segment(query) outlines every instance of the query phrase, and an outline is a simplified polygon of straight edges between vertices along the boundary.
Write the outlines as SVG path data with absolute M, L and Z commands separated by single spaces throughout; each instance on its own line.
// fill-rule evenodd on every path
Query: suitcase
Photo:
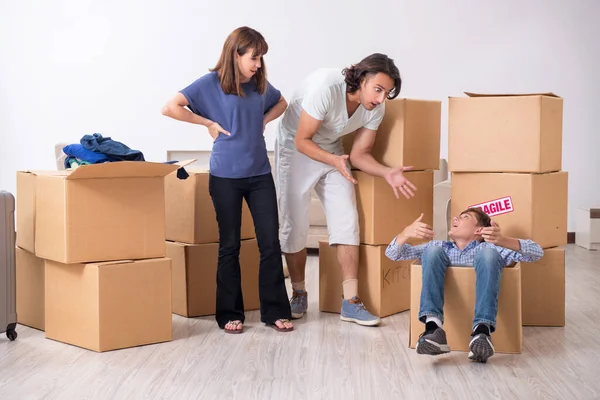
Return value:
M 11 342 L 17 338 L 16 325 L 17 321 L 16 308 L 16 287 L 15 264 L 15 198 L 11 193 L 4 191 L 0 191 L 0 333 L 6 332 L 8 338 Z

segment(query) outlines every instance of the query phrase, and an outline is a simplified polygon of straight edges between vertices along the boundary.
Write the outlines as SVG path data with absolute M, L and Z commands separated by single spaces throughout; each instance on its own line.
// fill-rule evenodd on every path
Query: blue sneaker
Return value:
M 307 292 L 303 290 L 293 290 L 293 295 L 290 300 L 291 310 L 291 314 L 293 319 L 298 319 L 303 317 L 306 312 L 308 308 L 307 296 Z
M 348 300 L 344 299 L 342 303 L 340 319 L 347 322 L 354 322 L 360 325 L 367 326 L 375 326 L 380 324 L 381 322 L 380 318 L 373 315 L 368 311 L 358 296 L 356 296 Z

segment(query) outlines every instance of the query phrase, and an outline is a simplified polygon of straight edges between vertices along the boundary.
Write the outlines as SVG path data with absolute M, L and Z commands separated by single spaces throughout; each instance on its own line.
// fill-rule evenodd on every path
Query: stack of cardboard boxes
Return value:
M 178 169 L 180 165 L 140 162 L 120 162 L 82 166 L 73 171 L 26 171 L 17 173 L 17 303 L 18 323 L 43 330 L 47 338 L 97 351 L 105 351 L 167 341 L 172 339 L 171 288 L 171 260 L 166 258 L 164 177 Z
M 219 235 L 215 211 L 209 192 L 209 175 L 206 171 L 188 167 L 189 178 L 183 180 L 178 178 L 176 174 L 169 175 L 165 178 L 167 255 L 172 261 L 172 312 L 185 317 L 192 317 L 214 315 L 216 308 L 216 275 L 218 259 Z M 252 217 L 244 200 L 242 210 L 240 261 L 244 310 L 256 310 L 260 308 L 258 289 L 259 263 L 259 252 Z
M 423 222 L 433 225 L 433 171 L 439 168 L 441 121 L 441 102 L 410 99 L 387 100 L 385 116 L 378 130 L 372 154 L 377 161 L 389 167 L 413 166 L 412 171 L 403 173 L 418 189 L 413 198 L 407 199 L 401 195 L 397 200 L 393 190 L 384 178 L 372 176 L 362 171 L 353 168 L 353 175 L 358 182 L 356 186 L 356 195 L 360 229 L 359 264 L 359 294 L 367 309 L 376 316 L 383 317 L 407 310 L 410 304 L 410 265 L 412 261 L 394 262 L 385 257 L 385 250 L 394 237 L 406 226 L 410 224 L 423 213 Z M 335 248 L 329 246 L 328 242 L 320 242 L 319 251 L 320 296 L 319 301 L 321 311 L 340 313 L 342 300 L 342 278 Z M 344 138 L 345 153 L 349 155 L 354 139 L 353 134 Z M 410 244 L 419 244 L 414 239 Z
M 568 174 L 561 170 L 563 99 L 551 93 L 520 95 L 482 95 L 467 93 L 467 97 L 449 98 L 449 169 L 451 173 L 451 207 L 453 216 L 470 207 L 480 207 L 496 221 L 505 236 L 534 240 L 546 251 L 544 257 L 536 263 L 520 263 L 503 271 L 499 302 L 497 331 L 492 335 L 497 352 L 520 353 L 522 348 L 522 325 L 565 326 L 565 252 L 561 246 L 567 243 L 567 208 Z M 450 268 L 446 281 L 445 327 L 450 347 L 455 350 L 467 350 L 474 303 L 474 269 Z M 412 318 L 411 345 L 415 343 L 422 325 L 417 323 L 415 312 Z M 413 291 L 420 287 L 420 282 L 413 282 Z M 418 298 L 413 297 L 413 307 L 418 304 Z

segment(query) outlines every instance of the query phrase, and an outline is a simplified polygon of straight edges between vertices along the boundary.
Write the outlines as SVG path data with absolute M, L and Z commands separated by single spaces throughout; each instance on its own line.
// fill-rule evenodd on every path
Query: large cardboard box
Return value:
M 444 289 L 444 322 L 443 327 L 446 333 L 448 344 L 452 351 L 468 351 L 474 316 L 476 277 L 474 268 L 470 267 L 451 266 L 447 268 Z M 491 336 L 495 349 L 497 353 L 521 353 L 522 347 L 521 267 L 518 262 L 514 267 L 503 268 L 498 302 L 497 325 L 496 330 Z M 418 318 L 422 285 L 422 266 L 418 263 L 413 263 L 411 273 L 410 331 L 409 340 L 409 348 L 415 348 L 417 341 L 425 326 Z
M 407 166 L 413 166 L 414 170 L 434 170 L 439 168 L 441 126 L 441 101 L 437 101 L 399 98 L 385 101 L 385 116 L 377 131 L 376 138 L 371 153 L 378 162 L 390 167 Z M 350 154 L 354 140 L 356 134 L 352 133 L 343 137 L 343 144 L 345 153 Z
M 394 191 L 384 178 L 374 177 L 363 172 L 354 170 L 353 175 L 358 182 L 356 186 L 356 193 L 360 230 L 360 242 L 365 244 L 378 245 L 387 244 L 408 225 L 412 223 L 423 213 L 423 221 L 433 227 L 433 171 L 413 171 L 405 173 L 405 177 L 417 187 L 414 198 L 408 199 L 401 194 L 399 199 L 395 197 Z M 408 243 L 415 244 L 422 242 L 422 240 L 412 239 Z
M 26 250 L 31 253 L 35 253 L 35 216 L 36 194 L 36 180 L 38 171 L 18 171 L 16 175 L 16 188 L 17 192 L 16 199 L 16 245 L 21 248 Z
M 456 216 L 461 212 L 470 207 L 480 207 L 498 223 L 504 235 L 511 237 L 526 239 L 532 239 L 544 248 L 559 246 L 567 244 L 568 182 L 568 172 L 557 172 L 542 174 L 503 173 L 452 173 L 451 202 L 452 216 Z
M 16 282 L 16 301 L 17 323 L 27 326 L 44 331 L 45 327 L 45 273 L 44 260 L 37 257 L 28 251 L 16 246 L 15 254 Z
M 213 204 L 208 188 L 209 176 L 208 172 L 199 169 L 185 168 L 190 176 L 184 180 L 179 180 L 175 174 L 168 175 L 165 180 L 166 228 L 166 240 L 193 244 L 210 243 L 219 242 L 219 232 Z M 248 239 L 255 238 L 255 234 L 253 220 L 246 202 L 242 201 L 241 239 Z
M 218 243 L 196 244 L 195 245 L 176 242 L 167 242 L 167 257 L 172 258 L 172 312 L 185 317 L 193 317 L 209 315 L 214 315 L 216 311 L 216 274 L 218 258 Z M 240 251 L 240 264 L 244 307 L 245 311 L 261 309 L 258 289 L 259 265 L 260 256 L 256 239 L 242 240 Z
M 64 263 L 82 263 L 113 260 L 165 257 L 165 214 L 164 177 L 180 166 L 160 163 L 124 161 L 81 166 L 73 171 L 52 171 L 37 174 L 35 210 L 35 253 L 38 257 Z
M 522 297 L 522 313 L 523 325 L 536 326 L 565 326 L 565 248 L 556 248 L 544 249 L 544 256 L 535 263 L 521 263 Z
M 171 283 L 171 260 L 166 258 L 131 261 L 121 261 L 87 264 L 63 264 L 47 260 L 45 265 L 46 275 L 45 290 L 46 312 L 46 338 L 100 352 L 168 341 L 172 340 Z
M 358 294 L 366 307 L 374 316 L 384 317 L 408 310 L 410 305 L 410 266 L 413 261 L 402 261 L 396 262 L 392 261 L 385 256 L 386 246 L 359 245 Z M 330 246 L 326 241 L 319 241 L 319 303 L 320 311 L 340 313 L 343 297 L 341 269 L 337 257 L 337 250 L 335 246 Z
M 459 98 L 451 97 L 449 103 L 448 140 L 449 171 L 456 172 L 522 172 L 541 173 L 561 170 L 562 154 L 563 99 L 551 93 L 511 95 L 466 93 L 468 97 Z

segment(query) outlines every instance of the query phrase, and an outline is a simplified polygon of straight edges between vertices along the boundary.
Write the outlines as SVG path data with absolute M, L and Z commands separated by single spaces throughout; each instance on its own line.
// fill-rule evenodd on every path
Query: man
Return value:
M 446 268 L 451 265 L 474 266 L 476 277 L 476 294 L 474 316 L 468 358 L 474 361 L 485 363 L 495 352 L 490 336 L 495 330 L 501 274 L 504 267 L 516 262 L 535 262 L 543 256 L 543 249 L 531 240 L 517 239 L 504 236 L 498 224 L 479 208 L 469 208 L 453 219 L 452 226 L 448 233 L 452 241 L 433 241 L 415 246 L 406 244 L 409 238 L 432 239 L 434 234 L 430 226 L 422 222 L 422 215 L 393 239 L 386 250 L 386 256 L 394 261 L 420 259 L 422 264 L 422 287 L 418 319 L 425 324 L 425 330 L 417 341 L 416 350 L 418 354 L 439 355 L 450 351 L 443 328 L 444 285 Z
M 382 54 L 372 54 L 357 64 L 345 69 L 320 69 L 308 76 L 290 100 L 289 105 L 277 128 L 275 150 L 275 165 L 277 173 L 278 199 L 281 222 L 280 231 L 281 248 L 285 256 L 290 275 L 293 293 L 290 301 L 293 318 L 301 318 L 307 310 L 307 292 L 305 286 L 306 243 L 309 226 L 309 210 L 311 191 L 315 190 L 324 208 L 328 229 L 330 246 L 335 245 L 343 279 L 343 300 L 340 319 L 368 326 L 378 325 L 381 321 L 365 308 L 358 295 L 358 259 L 359 229 L 353 176 L 347 163 L 349 157 L 353 166 L 369 174 L 385 178 L 399 198 L 399 191 L 408 198 L 414 196 L 415 186 L 402 175 L 409 167 L 389 168 L 376 161 L 370 153 L 378 127 L 383 119 L 385 110 L 384 100 L 398 97 L 401 86 L 400 74 L 392 59 Z M 341 137 L 355 131 L 354 143 L 349 156 L 344 153 Z

